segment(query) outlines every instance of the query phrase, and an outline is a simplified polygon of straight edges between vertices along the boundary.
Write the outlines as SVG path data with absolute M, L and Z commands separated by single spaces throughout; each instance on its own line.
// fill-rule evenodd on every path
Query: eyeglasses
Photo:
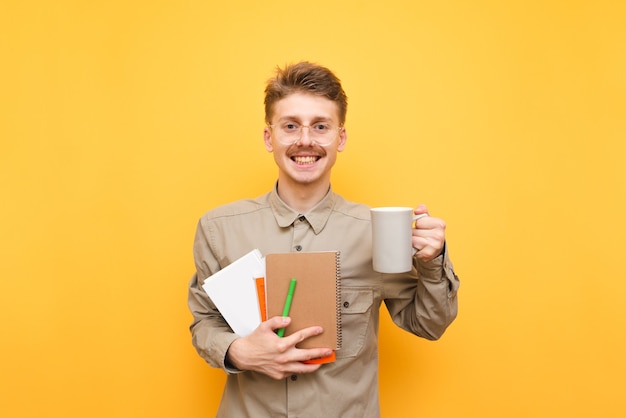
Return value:
M 269 127 L 273 129 L 276 135 L 276 139 L 281 143 L 285 145 L 292 145 L 301 140 L 304 127 L 308 129 L 308 135 L 315 144 L 322 146 L 328 146 L 333 143 L 342 126 L 334 127 L 330 124 L 320 122 L 310 126 L 300 125 L 293 122 L 287 122 L 277 125 L 269 125 Z

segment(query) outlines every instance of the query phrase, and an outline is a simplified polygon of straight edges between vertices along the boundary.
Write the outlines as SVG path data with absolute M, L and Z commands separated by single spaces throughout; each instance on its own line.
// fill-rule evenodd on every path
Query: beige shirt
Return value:
M 400 327 L 418 336 L 433 340 L 439 338 L 457 315 L 457 290 L 460 285 L 446 251 L 431 262 L 423 264 L 414 259 L 413 272 L 401 274 L 383 274 L 372 271 L 370 214 L 367 206 L 349 202 L 331 191 L 310 213 L 299 214 L 284 203 L 275 190 L 254 200 L 243 200 L 214 209 L 202 217 L 198 226 L 194 246 L 197 274 L 190 282 L 188 303 L 194 318 L 191 328 L 193 344 L 200 355 L 212 366 L 222 368 L 229 374 L 217 416 L 230 418 L 249 417 L 315 417 L 379 417 L 377 340 L 379 323 L 379 306 L 384 302 L 394 322 Z M 256 372 L 231 370 L 224 362 L 229 345 L 237 338 L 201 287 L 205 279 L 256 247 L 264 254 L 280 252 L 340 250 L 341 254 L 342 324 L 343 341 L 335 362 L 323 365 L 315 373 L 296 375 L 277 381 Z

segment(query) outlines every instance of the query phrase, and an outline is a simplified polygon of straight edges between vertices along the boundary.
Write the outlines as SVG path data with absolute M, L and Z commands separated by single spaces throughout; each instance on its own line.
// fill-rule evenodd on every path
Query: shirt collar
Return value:
M 293 224 L 299 217 L 304 216 L 313 229 L 316 235 L 322 231 L 328 220 L 331 214 L 336 200 L 336 196 L 330 187 L 328 192 L 322 200 L 306 214 L 299 213 L 290 207 L 279 197 L 276 184 L 270 195 L 270 204 L 275 217 L 280 227 L 287 227 Z

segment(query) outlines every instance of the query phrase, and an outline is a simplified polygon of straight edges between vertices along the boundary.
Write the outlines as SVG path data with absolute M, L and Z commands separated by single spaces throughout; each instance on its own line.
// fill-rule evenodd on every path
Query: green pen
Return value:
M 292 277 L 285 302 L 282 315 L 284 317 L 288 317 L 291 306 L 295 289 L 296 283 L 296 279 Z M 285 332 L 285 328 L 280 328 L 277 334 L 279 337 L 283 337 Z

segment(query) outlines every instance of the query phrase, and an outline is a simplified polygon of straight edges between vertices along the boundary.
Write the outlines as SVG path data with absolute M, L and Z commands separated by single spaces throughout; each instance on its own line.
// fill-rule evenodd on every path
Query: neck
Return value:
M 300 183 L 293 183 L 279 178 L 277 188 L 278 194 L 283 201 L 292 208 L 302 214 L 307 213 L 325 197 L 330 187 L 330 183 L 328 181 L 317 183 L 302 184 Z

